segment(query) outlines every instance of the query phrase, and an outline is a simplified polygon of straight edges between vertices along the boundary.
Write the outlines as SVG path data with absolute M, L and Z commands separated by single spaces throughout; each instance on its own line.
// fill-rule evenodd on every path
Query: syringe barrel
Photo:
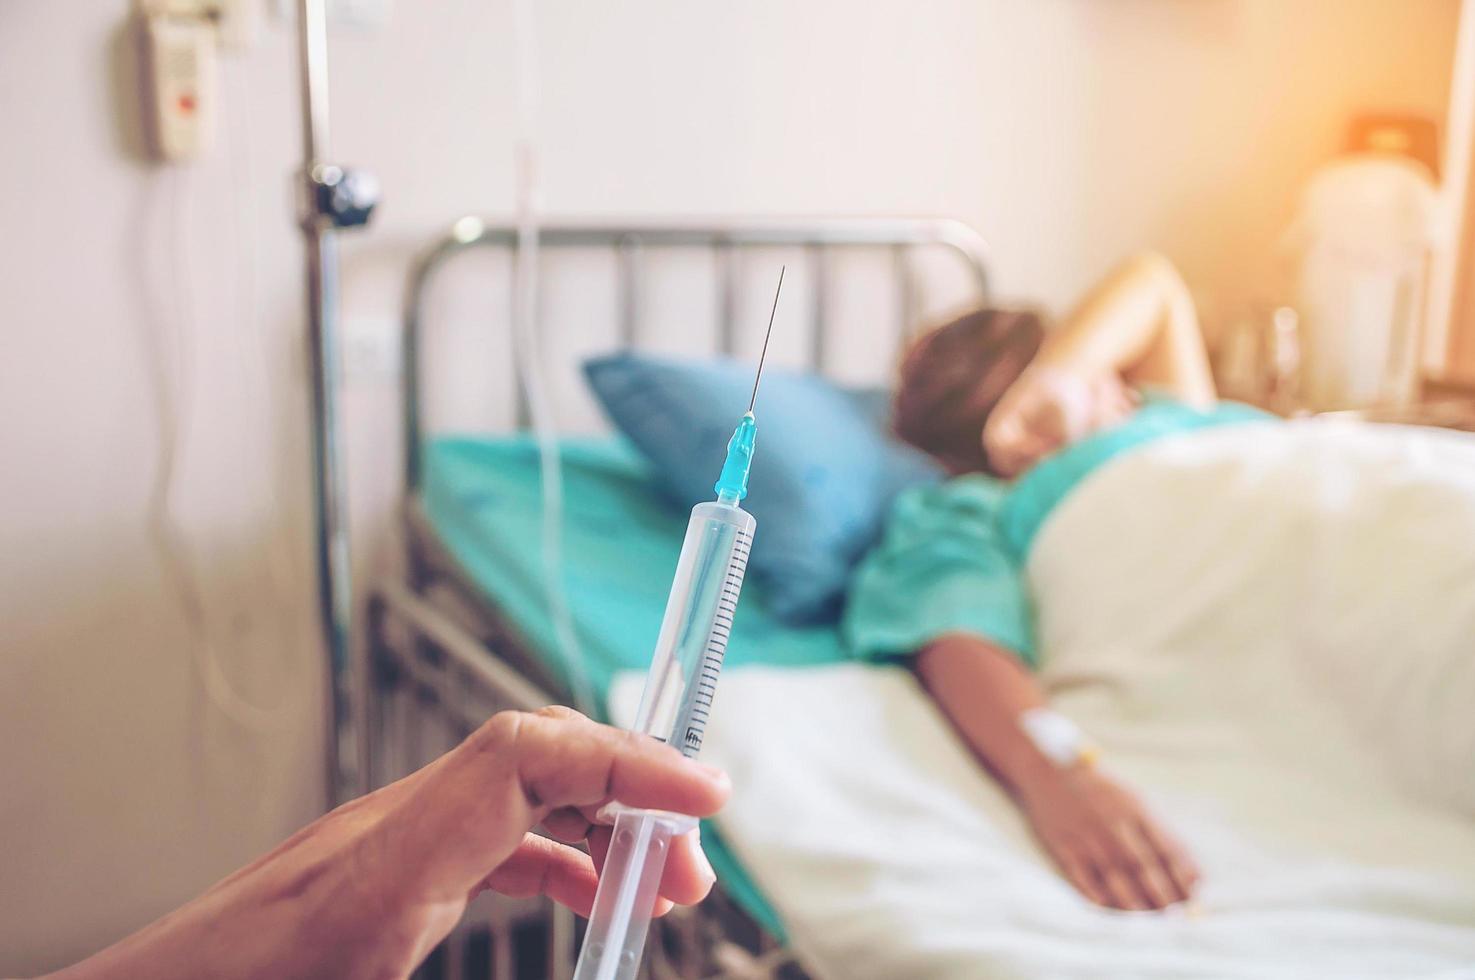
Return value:
M 697 505 L 692 512 L 634 728 L 669 743 L 691 758 L 699 752 L 728 640 L 750 550 L 756 521 L 736 504 L 735 496 Z M 695 818 L 649 810 L 629 810 L 614 804 L 615 824 L 574 980 L 634 980 L 672 838 L 695 827 Z
M 720 501 L 702 503 L 693 508 L 634 728 L 667 742 L 691 758 L 700 750 L 745 571 L 755 526 L 754 518 L 734 503 Z

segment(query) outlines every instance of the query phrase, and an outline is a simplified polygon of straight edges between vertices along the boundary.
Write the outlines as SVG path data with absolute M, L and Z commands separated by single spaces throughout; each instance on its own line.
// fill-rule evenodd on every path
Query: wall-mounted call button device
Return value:
M 216 52 L 220 49 L 243 49 L 254 39 L 257 19 L 253 0 L 135 0 L 134 8 L 142 24 L 146 75 L 145 95 L 150 141 L 157 157 L 167 162 L 189 162 L 205 154 L 212 144 L 217 106 L 218 69 Z
M 217 96 L 216 27 L 206 18 L 153 13 L 145 18 L 145 40 L 151 137 L 157 155 L 166 162 L 186 162 L 199 158 L 212 144 Z

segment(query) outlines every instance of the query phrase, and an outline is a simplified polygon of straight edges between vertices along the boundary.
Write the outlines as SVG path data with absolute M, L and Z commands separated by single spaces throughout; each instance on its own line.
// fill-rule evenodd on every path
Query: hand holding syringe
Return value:
M 642 698 L 633 729 L 667 742 L 692 759 L 699 753 L 712 704 L 752 542 L 755 519 L 739 506 L 746 493 L 756 434 L 754 404 L 778 299 L 777 290 L 749 404 L 728 445 L 726 460 L 714 489 L 718 499 L 698 504 L 692 512 Z M 671 840 L 695 828 L 696 818 L 669 812 L 632 809 L 613 804 L 606 810 L 614 819 L 614 828 L 574 980 L 631 980 L 637 973 Z

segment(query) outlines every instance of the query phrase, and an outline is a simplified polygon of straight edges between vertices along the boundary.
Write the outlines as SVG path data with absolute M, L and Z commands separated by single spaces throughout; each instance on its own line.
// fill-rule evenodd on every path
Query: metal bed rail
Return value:
M 826 361 L 828 269 L 836 249 L 885 247 L 893 252 L 893 271 L 902 300 L 898 305 L 898 335 L 910 330 L 916 289 L 908 254 L 917 247 L 934 246 L 952 251 L 970 272 L 981 302 L 988 299 L 987 247 L 981 236 L 967 225 L 951 219 L 805 219 L 672 223 L 646 222 L 595 224 L 550 222 L 539 230 L 540 248 L 606 248 L 618 255 L 619 297 L 618 337 L 622 346 L 633 346 L 641 316 L 642 287 L 646 270 L 645 249 L 684 248 L 710 251 L 716 263 L 718 347 L 721 353 L 732 354 L 736 339 L 737 253 L 757 248 L 802 247 L 810 275 L 809 368 L 821 370 Z M 449 258 L 470 249 L 498 248 L 510 251 L 516 247 L 516 228 L 508 224 L 489 224 L 477 217 L 465 217 L 432 244 L 414 262 L 406 286 L 402 336 L 404 383 L 401 415 L 405 436 L 405 486 L 410 495 L 419 489 L 425 436 L 421 377 L 427 289 Z M 526 426 L 526 416 L 519 414 L 518 427 Z

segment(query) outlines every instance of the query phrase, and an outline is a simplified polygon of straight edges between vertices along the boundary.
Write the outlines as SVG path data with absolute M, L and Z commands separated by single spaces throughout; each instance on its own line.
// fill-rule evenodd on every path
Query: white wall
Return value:
M 311 816 L 319 804 L 319 670 L 307 590 L 307 485 L 297 260 L 287 177 L 297 152 L 291 39 L 271 23 L 252 52 L 226 62 L 222 143 L 211 160 L 185 173 L 142 165 L 120 115 L 132 92 L 119 35 L 125 0 L 8 0 L 0 5 L 0 307 L 6 343 L 0 367 L 0 973 L 38 969 L 83 954 L 180 901 Z M 1455 0 L 988 0 L 731 4 L 656 0 L 615 4 L 552 0 L 542 3 L 545 200 L 550 212 L 589 214 L 949 214 L 970 221 L 992 240 L 1001 292 L 1058 308 L 1120 253 L 1152 243 L 1169 251 L 1206 295 L 1230 302 L 1246 293 L 1306 173 L 1336 149 L 1347 113 L 1376 106 L 1443 115 Z M 336 155 L 378 171 L 388 197 L 374 228 L 351 243 L 346 260 L 347 312 L 363 318 L 394 315 L 405 258 L 426 235 L 465 211 L 504 212 L 510 207 L 511 27 L 504 2 L 398 3 L 390 32 L 334 41 Z M 242 728 L 205 699 L 177 589 L 151 526 L 170 372 L 158 373 L 159 353 L 184 352 L 194 382 L 173 504 L 205 591 L 212 646 L 247 697 L 283 706 L 269 731 Z M 388 380 L 348 393 L 360 567 L 382 562 L 398 454 Z
M 295 136 L 285 40 L 271 37 L 247 64 L 234 65 L 226 94 L 249 93 L 256 136 L 236 164 L 223 154 L 187 179 L 139 164 L 118 112 L 129 101 L 121 2 L 49 3 L 0 4 L 0 230 L 0 307 L 5 345 L 0 357 L 0 857 L 0 975 L 54 965 L 135 927 L 260 851 L 319 808 L 318 675 L 301 600 L 265 605 L 264 539 L 279 528 L 299 535 L 304 523 L 300 386 L 289 380 L 288 338 L 296 328 L 295 247 L 287 222 L 287 174 Z M 231 675 L 252 699 L 286 704 L 271 734 L 248 733 L 206 703 L 189 652 L 197 648 L 149 522 L 160 467 L 161 425 L 156 353 L 180 340 L 198 365 L 173 506 L 208 594 L 211 632 Z M 236 223 L 258 222 L 259 307 L 252 315 Z M 287 540 L 290 574 L 305 576 L 304 545 Z M 228 188 L 251 173 L 256 199 L 241 200 Z M 281 523 L 269 504 L 273 492 L 289 503 Z

